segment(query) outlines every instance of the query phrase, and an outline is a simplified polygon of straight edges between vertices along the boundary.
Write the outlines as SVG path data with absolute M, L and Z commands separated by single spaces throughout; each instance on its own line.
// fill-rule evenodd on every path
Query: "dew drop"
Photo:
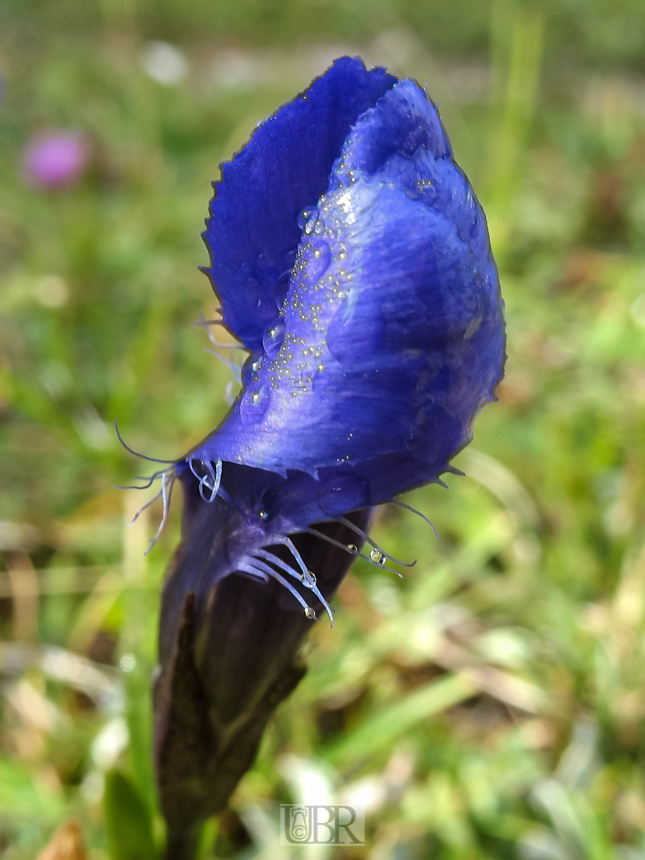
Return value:
M 310 571 L 309 570 L 306 576 L 304 574 L 301 576 L 301 580 L 307 588 L 312 588 L 316 585 L 317 581 L 315 574 Z
M 308 260 L 307 271 L 307 279 L 311 282 L 317 281 L 326 271 L 332 259 L 332 255 L 330 247 L 328 243 L 317 238 L 312 244 L 312 249 Z
M 354 554 L 358 552 L 358 547 L 354 544 L 349 544 L 347 545 L 347 549 L 350 553 Z
M 267 510 L 263 509 L 260 509 L 257 514 L 258 518 L 264 521 L 265 521 L 269 518 L 269 514 Z
M 379 549 L 373 548 L 369 554 L 370 560 L 375 563 L 383 566 L 386 562 L 386 557 Z
M 297 219 L 298 227 L 301 229 L 303 229 L 309 220 L 311 216 L 312 210 L 308 208 L 304 208 L 299 214 Z
M 255 424 L 261 421 L 269 406 L 271 398 L 268 387 L 264 386 L 258 390 L 254 391 L 247 390 L 242 397 L 239 404 L 240 415 L 241 419 L 244 424 Z
M 274 351 L 281 345 L 285 332 L 285 324 L 281 321 L 280 321 L 273 324 L 267 328 L 263 336 L 263 345 L 266 352 L 269 353 Z
M 311 620 L 315 620 L 316 616 L 315 612 L 311 607 L 307 606 L 304 611 L 304 613 L 307 618 Z
M 321 394 L 334 382 L 333 373 L 325 370 L 325 364 L 323 361 L 319 361 L 315 366 L 316 371 L 313 376 L 313 380 L 312 384 L 314 393 Z

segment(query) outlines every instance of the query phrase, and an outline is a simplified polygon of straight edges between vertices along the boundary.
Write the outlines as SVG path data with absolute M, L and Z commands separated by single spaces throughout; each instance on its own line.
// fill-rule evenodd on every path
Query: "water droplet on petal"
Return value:
M 262 418 L 268 409 L 270 401 L 270 395 L 268 387 L 264 386 L 258 390 L 252 391 L 246 389 L 239 404 L 240 416 L 243 423 L 248 424 L 258 423 Z
M 263 336 L 263 345 L 266 353 L 270 353 L 279 348 L 284 338 L 285 330 L 285 325 L 282 321 L 278 321 L 267 328 Z
M 349 544 L 347 545 L 347 549 L 350 553 L 354 554 L 358 552 L 358 547 L 354 544 Z
M 304 613 L 307 618 L 311 620 L 315 620 L 316 616 L 315 611 L 309 606 L 305 608 Z
M 333 375 L 329 370 L 325 371 L 325 362 L 319 361 L 316 366 L 316 371 L 313 377 L 312 387 L 314 392 L 320 394 L 328 388 L 333 383 Z
M 312 250 L 308 256 L 307 265 L 307 280 L 313 282 L 319 279 L 326 271 L 332 259 L 332 255 L 330 247 L 328 243 L 317 239 L 312 244 Z
M 308 208 L 304 208 L 299 214 L 297 220 L 298 226 L 301 230 L 304 228 L 311 217 L 312 210 Z

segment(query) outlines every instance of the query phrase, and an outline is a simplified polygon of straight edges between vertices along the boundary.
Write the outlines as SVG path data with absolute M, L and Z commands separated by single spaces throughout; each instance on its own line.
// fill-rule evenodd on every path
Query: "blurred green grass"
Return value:
M 282 857 L 275 845 L 278 803 L 304 800 L 312 780 L 322 781 L 334 797 L 367 805 L 368 846 L 336 857 L 556 860 L 645 857 L 645 648 L 645 101 L 645 10 L 640 2 L 497 3 L 287 2 L 282 4 L 112 0 L 86 4 L 6 1 L 0 10 L 0 66 L 6 87 L 0 110 L 0 486 L 0 858 L 33 858 L 63 823 L 78 817 L 93 858 L 109 857 L 102 800 L 106 776 L 115 765 L 127 774 L 160 839 L 149 755 L 149 681 L 154 667 L 158 590 L 178 533 L 178 512 L 154 552 L 142 558 L 157 512 L 123 529 L 141 500 L 111 485 L 129 481 L 137 467 L 116 443 L 111 425 L 115 417 L 130 444 L 157 457 L 176 456 L 207 433 L 224 413 L 227 370 L 203 353 L 204 331 L 190 329 L 200 312 L 209 317 L 216 302 L 196 265 L 207 262 L 199 234 L 217 164 L 240 146 L 253 125 L 345 51 L 421 80 L 439 102 L 456 150 L 488 213 L 507 306 L 510 361 L 498 404 L 485 410 L 477 421 L 475 444 L 455 461 L 469 476 L 415 492 L 407 499 L 432 517 L 441 540 L 415 515 L 389 506 L 379 516 L 374 535 L 393 554 L 420 560 L 400 583 L 357 563 L 336 601 L 339 621 L 333 631 L 319 624 L 308 646 L 310 673 L 267 731 L 258 761 L 235 795 L 231 810 L 206 835 L 203 856 L 240 857 Z M 43 127 L 83 129 L 94 143 L 92 167 L 75 188 L 49 194 L 26 187 L 20 175 L 20 150 Z M 187 77 L 165 87 L 145 74 L 140 57 L 151 39 L 176 43 L 189 63 Z

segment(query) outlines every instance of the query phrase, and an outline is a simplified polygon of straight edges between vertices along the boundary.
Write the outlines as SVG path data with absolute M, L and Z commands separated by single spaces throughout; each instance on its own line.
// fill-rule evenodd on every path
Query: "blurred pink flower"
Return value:
M 90 158 L 90 143 L 82 133 L 68 130 L 59 130 L 36 136 L 26 146 L 23 156 L 23 174 L 26 181 L 31 185 L 44 189 L 51 189 L 67 187 L 75 184 L 82 174 Z

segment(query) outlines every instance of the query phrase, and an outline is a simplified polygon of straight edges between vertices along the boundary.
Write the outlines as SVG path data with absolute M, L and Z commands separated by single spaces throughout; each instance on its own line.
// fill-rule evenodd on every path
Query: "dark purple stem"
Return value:
M 194 591 L 185 592 L 177 613 L 175 581 L 186 579 L 186 565 L 194 566 L 197 558 L 205 569 L 213 563 L 217 547 L 205 548 L 217 533 L 218 504 L 201 504 L 188 526 L 184 521 L 184 538 L 177 552 L 164 589 L 161 641 L 161 670 L 154 689 L 156 767 L 161 807 L 168 826 L 167 860 L 191 860 L 196 849 L 200 826 L 207 818 L 224 810 L 241 777 L 252 766 L 264 729 L 278 705 L 295 689 L 307 670 L 298 652 L 311 623 L 295 600 L 275 580 L 265 585 L 241 574 L 230 574 L 198 597 Z M 354 560 L 352 554 L 311 535 L 297 535 L 293 538 L 309 569 L 318 573 L 318 586 L 329 601 Z M 343 545 L 357 542 L 355 533 L 335 521 L 316 527 Z M 363 530 L 368 526 L 370 510 L 353 513 L 349 518 Z M 194 541 L 204 541 L 204 552 L 194 553 Z M 202 581 L 203 571 L 191 571 L 193 582 Z M 319 616 L 322 609 L 314 598 L 312 604 Z M 276 551 L 287 561 L 289 557 L 282 548 Z

